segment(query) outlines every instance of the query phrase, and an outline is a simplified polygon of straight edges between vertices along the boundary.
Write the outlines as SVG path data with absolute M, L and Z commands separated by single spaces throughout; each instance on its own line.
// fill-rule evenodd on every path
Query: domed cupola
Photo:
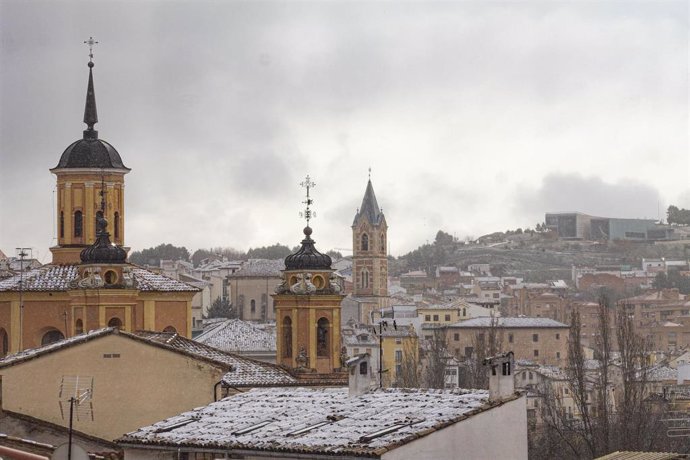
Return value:
M 129 171 L 130 169 L 125 166 L 117 150 L 109 143 L 98 138 L 98 131 L 93 128 L 98 120 L 92 70 L 94 66 L 94 62 L 88 62 L 89 76 L 83 122 L 87 125 L 87 129 L 83 131 L 83 138 L 76 141 L 66 148 L 61 157 L 58 164 L 54 169 L 74 168 L 123 169 Z
M 308 226 L 303 229 L 305 237 L 301 243 L 301 248 L 296 252 L 286 257 L 285 262 L 285 270 L 327 270 L 331 269 L 331 257 L 325 254 L 320 253 L 315 247 L 315 241 L 311 239 L 312 229 Z
M 107 220 L 103 217 L 99 215 L 97 218 L 97 226 L 98 230 L 96 240 L 92 245 L 82 250 L 80 254 L 80 258 L 83 264 L 125 264 L 128 253 L 121 247 L 114 245 L 110 240 L 110 234 L 106 231 L 107 224 Z

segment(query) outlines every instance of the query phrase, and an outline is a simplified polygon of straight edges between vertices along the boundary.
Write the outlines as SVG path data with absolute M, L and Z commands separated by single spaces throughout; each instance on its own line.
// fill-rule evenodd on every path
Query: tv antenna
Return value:
M 23 293 L 23 285 L 24 263 L 26 255 L 33 259 L 31 248 L 16 248 L 16 252 L 20 262 L 19 298 L 20 313 L 19 324 L 19 351 L 23 350 L 23 322 L 24 316 Z
M 85 420 L 94 420 L 93 415 L 93 377 L 81 376 L 63 376 L 60 386 L 59 398 L 59 402 L 62 419 L 65 420 L 65 413 L 68 408 L 69 418 L 68 453 L 67 460 L 72 460 L 73 448 L 72 442 L 73 428 L 73 424 L 75 416 L 78 421 Z

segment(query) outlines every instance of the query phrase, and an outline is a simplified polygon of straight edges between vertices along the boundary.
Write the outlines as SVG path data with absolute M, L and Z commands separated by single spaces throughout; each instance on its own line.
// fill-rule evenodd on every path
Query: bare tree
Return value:
M 596 376 L 597 381 L 596 390 L 596 431 L 592 434 L 598 438 L 597 443 L 599 449 L 602 453 L 606 453 L 610 452 L 610 436 L 612 405 L 609 390 L 611 389 L 610 374 L 610 368 L 612 361 L 612 345 L 610 304 L 606 295 L 602 294 L 599 300 L 598 314 L 599 324 L 599 329 L 595 344 L 595 349 L 599 363 L 599 371 Z
M 595 427 L 593 422 L 589 404 L 587 372 L 584 353 L 581 341 L 581 324 L 580 315 L 577 310 L 573 309 L 571 316 L 571 321 L 568 346 L 568 356 L 566 372 L 568 379 L 568 385 L 573 399 L 579 415 L 579 422 L 580 428 L 578 432 L 580 438 L 587 450 L 587 456 L 591 458 L 595 457 L 597 453 L 597 447 L 594 432 Z
M 426 388 L 434 388 L 441 389 L 445 387 L 445 374 L 447 365 L 447 361 L 449 357 L 445 338 L 447 337 L 442 329 L 436 329 L 431 340 L 424 341 L 422 348 L 423 374 L 423 383 Z
M 488 388 L 488 374 L 483 365 L 484 358 L 495 356 L 502 351 L 503 331 L 498 326 L 499 322 L 499 318 L 495 316 L 491 316 L 490 322 L 488 328 L 480 332 L 476 332 L 472 338 L 473 350 L 472 356 L 465 362 L 468 372 L 468 378 L 473 388 Z
M 419 351 L 418 353 L 417 346 L 411 341 L 405 341 L 403 347 L 402 360 L 399 364 L 396 383 L 398 387 L 411 388 L 419 388 L 421 383 L 420 374 Z

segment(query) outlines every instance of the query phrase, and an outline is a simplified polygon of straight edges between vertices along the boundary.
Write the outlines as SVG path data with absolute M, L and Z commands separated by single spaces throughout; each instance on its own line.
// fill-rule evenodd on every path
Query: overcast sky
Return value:
M 240 249 L 282 243 L 293 246 L 302 239 L 300 182 L 307 173 L 316 181 L 314 237 L 320 250 L 351 247 L 351 224 L 366 187 L 369 166 L 377 197 L 388 221 L 391 254 L 400 255 L 433 238 L 440 228 L 461 238 L 541 223 L 545 212 L 578 211 L 605 216 L 658 218 L 669 204 L 690 207 L 690 161 L 688 131 L 688 1 L 610 2 L 259 2 L 139 1 L 123 2 L 0 1 L 0 249 L 12 256 L 17 246 L 33 247 L 44 262 L 51 261 L 46 249 L 55 244 L 54 203 L 55 177 L 49 171 L 69 144 L 80 137 L 88 72 L 86 38 L 96 38 L 94 76 L 101 138 L 113 144 L 132 172 L 126 176 L 126 244 L 137 250 L 165 242 L 188 247 L 231 246 Z

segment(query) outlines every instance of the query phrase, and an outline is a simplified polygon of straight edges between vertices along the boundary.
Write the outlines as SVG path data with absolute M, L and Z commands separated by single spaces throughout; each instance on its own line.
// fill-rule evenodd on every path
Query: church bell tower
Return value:
M 87 125 L 82 138 L 69 145 L 63 153 L 56 167 L 50 170 L 57 178 L 57 245 L 51 248 L 54 264 L 79 264 L 81 251 L 94 243 L 98 237 L 97 218 L 104 218 L 109 222 L 113 243 L 120 246 L 124 246 L 124 175 L 131 171 L 123 163 L 119 154 L 111 144 L 99 138 L 98 131 L 93 128 L 98 121 L 93 78 L 93 47 L 97 42 L 90 38 L 86 43 L 90 47 L 89 74 L 83 122 Z M 100 204 L 102 193 L 107 196 L 107 207 L 101 211 Z
M 369 177 L 362 203 L 356 214 L 352 225 L 353 243 L 353 296 L 360 298 L 378 298 L 377 303 L 383 307 L 382 299 L 387 298 L 388 294 L 387 285 L 388 270 L 387 249 L 387 225 L 385 217 L 377 202 L 372 183 Z
M 277 334 L 277 363 L 292 369 L 298 373 L 332 374 L 342 368 L 341 355 L 341 302 L 343 297 L 340 284 L 331 266 L 331 259 L 328 255 L 320 253 L 315 247 L 315 242 L 311 239 L 312 231 L 309 222 L 312 216 L 310 190 L 315 185 L 308 176 L 302 184 L 307 190 L 306 209 L 304 213 L 307 223 L 304 229 L 304 238 L 298 251 L 286 257 L 282 283 L 276 288 L 276 292 L 273 296 L 276 312 Z

